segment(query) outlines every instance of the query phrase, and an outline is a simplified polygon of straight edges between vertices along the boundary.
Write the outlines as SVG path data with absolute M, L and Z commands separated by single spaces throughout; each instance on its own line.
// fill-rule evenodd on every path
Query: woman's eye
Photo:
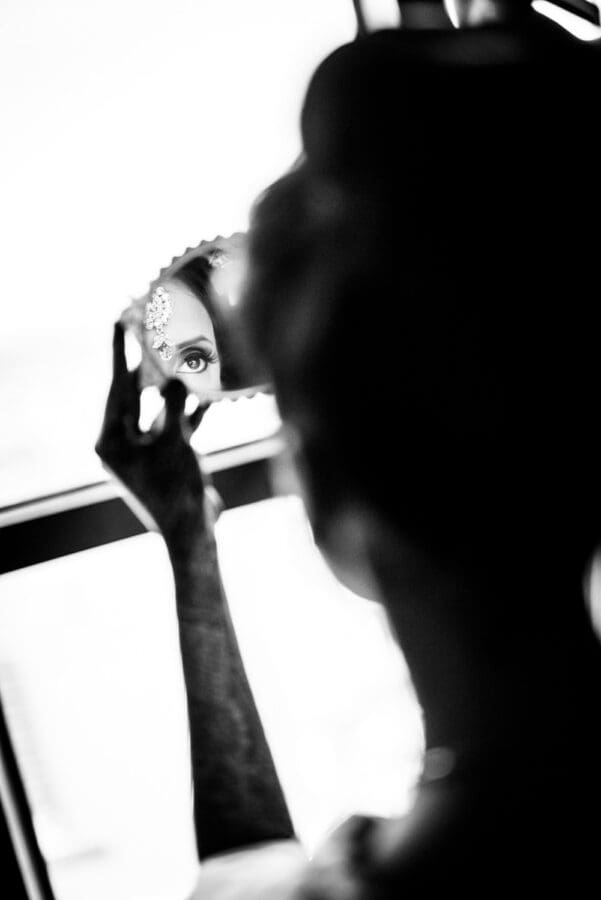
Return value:
M 178 373 L 191 374 L 201 373 L 205 371 L 212 360 L 210 356 L 198 350 L 196 350 L 185 355 L 177 371 Z

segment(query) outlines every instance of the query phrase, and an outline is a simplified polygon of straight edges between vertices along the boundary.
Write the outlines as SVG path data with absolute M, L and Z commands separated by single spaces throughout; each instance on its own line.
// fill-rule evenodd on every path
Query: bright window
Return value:
M 246 228 L 250 205 L 261 190 L 290 166 L 300 148 L 298 123 L 301 103 L 311 71 L 328 52 L 354 35 L 355 21 L 350 0 L 293 0 L 107 0 L 100 5 L 66 0 L 5 0 L 0 13 L 0 105 L 3 117 L 0 175 L 3 318 L 0 330 L 0 414 L 2 418 L 0 506 L 96 481 L 104 477 L 92 449 L 97 436 L 109 378 L 111 324 L 132 297 L 140 295 L 161 267 L 191 244 Z
M 100 5 L 61 0 L 5 0 L 0 15 L 0 99 L 4 123 L 0 171 L 3 318 L 0 333 L 0 412 L 4 425 L 0 447 L 0 507 L 105 479 L 94 450 L 110 376 L 110 338 L 114 319 L 174 255 L 204 239 L 245 229 L 252 201 L 299 155 L 299 110 L 311 71 L 332 49 L 353 37 L 356 25 L 351 0 L 255 0 L 110 0 Z M 3 575 L 0 608 L 0 691 L 33 811 L 36 830 L 58 900 L 166 900 L 187 894 L 196 873 L 187 728 L 171 574 L 163 542 L 155 535 L 144 535 Z M 298 499 L 280 498 L 226 512 L 219 522 L 218 539 L 226 589 L 249 674 L 299 834 L 310 850 L 336 821 L 357 810 L 387 814 L 405 811 L 421 764 L 422 722 L 402 657 L 388 632 L 380 608 L 345 592 L 332 578 L 316 551 Z M 214 405 L 203 422 L 197 448 L 205 452 L 273 433 L 279 423 L 271 397 Z
M 33 810 L 41 848 L 47 859 L 57 900 L 173 900 L 190 890 L 196 868 L 192 823 L 188 735 L 170 568 L 163 542 L 155 535 L 144 535 L 3 576 L 0 610 L 0 689 Z M 249 677 L 299 835 L 310 851 L 336 822 L 357 811 L 393 814 L 406 811 L 420 770 L 422 746 L 421 716 L 402 657 L 390 636 L 380 607 L 350 594 L 335 582 L 315 549 L 299 499 L 288 496 L 224 512 L 218 524 L 219 550 L 226 590 Z

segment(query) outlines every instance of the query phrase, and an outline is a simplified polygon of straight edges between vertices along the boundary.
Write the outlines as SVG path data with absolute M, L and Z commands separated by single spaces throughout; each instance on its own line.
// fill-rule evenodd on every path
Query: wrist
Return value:
M 212 575 L 213 571 L 217 566 L 217 551 L 215 539 L 212 527 L 202 518 L 196 519 L 181 520 L 167 531 L 162 531 L 173 570 L 176 585 L 185 582 L 205 580 Z
M 205 510 L 204 493 L 194 496 L 190 496 L 177 492 L 170 500 L 168 508 L 163 510 L 163 515 L 157 519 L 163 536 L 170 552 L 183 553 L 187 548 L 191 549 L 194 544 L 202 538 L 207 529 L 207 520 Z
M 180 569 L 191 570 L 195 565 L 210 549 L 214 542 L 214 535 L 203 515 L 181 517 L 176 521 L 164 526 L 161 530 L 176 577 L 180 574 Z

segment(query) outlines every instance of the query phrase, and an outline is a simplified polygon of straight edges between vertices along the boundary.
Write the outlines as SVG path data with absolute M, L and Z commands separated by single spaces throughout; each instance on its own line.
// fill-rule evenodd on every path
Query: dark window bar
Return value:
M 0 855 L 2 859 L 2 896 L 14 900 L 55 900 L 45 861 L 40 850 L 34 828 L 30 809 L 10 737 L 2 706 L 0 702 Z
M 5 573 L 143 533 L 147 530 L 110 483 L 101 483 L 15 506 L 0 511 L 0 574 Z M 211 481 L 221 497 L 226 509 L 269 498 L 272 494 L 269 471 L 269 458 L 278 453 L 281 446 L 278 440 L 268 440 L 208 456 Z

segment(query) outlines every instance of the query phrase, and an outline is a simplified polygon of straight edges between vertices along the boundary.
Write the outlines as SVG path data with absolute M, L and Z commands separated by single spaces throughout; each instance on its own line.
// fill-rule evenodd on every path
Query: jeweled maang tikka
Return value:
M 174 355 L 174 344 L 167 336 L 165 329 L 173 311 L 169 293 L 161 284 L 155 288 L 145 306 L 144 323 L 146 330 L 154 330 L 155 334 L 152 345 L 153 349 L 157 350 L 162 360 L 169 361 Z M 230 259 L 229 254 L 220 248 L 214 248 L 207 258 L 212 269 L 221 269 Z
M 166 289 L 159 285 L 152 293 L 150 300 L 146 304 L 145 308 L 144 325 L 146 329 L 155 331 L 152 348 L 158 351 L 162 360 L 169 361 L 173 355 L 173 343 L 166 335 L 165 328 L 172 314 L 172 306 L 170 296 Z

